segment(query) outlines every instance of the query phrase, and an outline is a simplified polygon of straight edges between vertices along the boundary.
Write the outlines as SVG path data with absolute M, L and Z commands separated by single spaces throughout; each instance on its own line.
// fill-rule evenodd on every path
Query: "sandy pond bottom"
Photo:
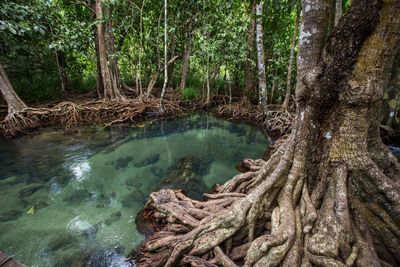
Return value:
M 176 170 L 179 160 L 190 157 L 201 163 L 198 173 L 203 185 L 208 188 L 217 183 L 223 183 L 237 173 L 234 167 L 243 157 L 260 158 L 268 145 L 268 140 L 261 130 L 243 123 L 232 123 L 204 114 L 195 114 L 183 118 L 157 122 L 141 127 L 106 130 L 96 127 L 83 128 L 79 134 L 64 134 L 60 131 L 48 130 L 40 134 L 13 140 L 0 140 L 0 250 L 31 266 L 131 266 L 125 262 L 125 256 L 144 238 L 137 232 L 134 217 L 143 206 L 150 192 L 159 188 L 162 180 Z M 200 192 L 187 192 L 195 196 Z

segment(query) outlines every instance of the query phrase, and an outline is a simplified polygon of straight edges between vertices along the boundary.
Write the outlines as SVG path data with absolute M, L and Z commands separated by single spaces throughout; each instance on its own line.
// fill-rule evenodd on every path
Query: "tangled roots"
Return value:
M 48 107 L 28 108 L 12 115 L 7 116 L 4 120 L 0 122 L 0 130 L 3 135 L 12 136 L 38 126 L 50 124 L 55 125 L 60 125 L 66 128 L 73 128 L 80 125 L 98 123 L 107 126 L 124 123 L 138 123 L 149 117 L 155 118 L 159 117 L 176 116 L 189 110 L 181 106 L 179 101 L 173 100 L 166 100 L 164 103 L 164 112 L 160 114 L 159 99 L 151 98 L 146 99 L 138 98 L 136 99 L 110 100 L 102 100 L 75 102 L 66 101 Z
M 297 155 L 293 139 L 289 137 L 272 155 L 267 162 L 260 160 L 243 160 L 242 165 L 243 173 L 238 174 L 222 186 L 217 186 L 213 193 L 205 194 L 205 201 L 192 200 L 178 190 L 165 189 L 152 193 L 145 208 L 155 224 L 161 229 L 151 236 L 138 250 L 136 257 L 138 266 L 224 266 L 228 267 L 241 266 L 313 266 L 366 266 L 395 265 L 400 262 L 398 257 L 400 251 L 399 236 L 399 221 L 396 217 L 398 191 L 397 182 L 385 180 L 385 192 L 373 192 L 390 200 L 391 215 L 378 202 L 374 206 L 374 214 L 371 215 L 370 203 L 363 202 L 355 193 L 351 183 L 355 179 L 344 161 L 330 164 L 327 179 L 322 179 L 324 194 L 318 198 L 320 186 L 309 186 L 306 178 L 304 165 Z M 370 173 L 370 179 L 377 182 L 375 173 Z M 375 249 L 377 241 L 380 242 L 379 252 Z M 390 240 L 385 239 L 385 234 L 390 234 Z
M 286 110 L 282 110 L 280 107 L 274 106 L 269 106 L 267 110 L 263 112 L 258 109 L 254 107 L 245 107 L 239 103 L 236 103 L 231 105 L 221 105 L 216 109 L 216 113 L 221 116 L 236 120 L 242 120 L 253 121 L 258 125 L 265 129 L 270 133 L 280 136 L 289 132 L 291 128 L 292 123 L 294 119 L 294 115 L 290 112 Z

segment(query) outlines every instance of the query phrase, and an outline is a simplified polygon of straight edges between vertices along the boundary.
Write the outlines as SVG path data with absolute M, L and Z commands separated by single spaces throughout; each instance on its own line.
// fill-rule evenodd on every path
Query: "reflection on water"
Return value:
M 169 121 L 163 121 L 132 129 L 124 127 L 120 127 L 105 131 L 97 127 L 90 127 L 82 129 L 80 134 L 65 135 L 57 131 L 48 131 L 32 137 L 25 137 L 15 140 L 0 140 L 0 250 L 31 266 L 130 266 L 123 257 L 144 238 L 137 232 L 134 220 L 136 214 L 143 206 L 149 193 L 164 186 L 183 186 L 192 197 L 200 197 L 202 192 L 216 183 L 222 183 L 236 174 L 234 165 L 244 157 L 259 158 L 266 148 L 268 141 L 261 131 L 254 127 L 244 124 L 234 124 L 203 114 L 195 114 L 188 117 Z

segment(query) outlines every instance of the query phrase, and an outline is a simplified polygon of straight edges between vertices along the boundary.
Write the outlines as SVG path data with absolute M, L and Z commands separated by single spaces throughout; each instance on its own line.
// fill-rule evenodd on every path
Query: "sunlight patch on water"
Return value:
M 79 182 L 87 178 L 89 173 L 90 173 L 91 168 L 89 162 L 85 161 L 81 162 L 75 163 L 74 164 L 70 166 L 70 169 L 73 173 L 77 181 L 79 181 Z

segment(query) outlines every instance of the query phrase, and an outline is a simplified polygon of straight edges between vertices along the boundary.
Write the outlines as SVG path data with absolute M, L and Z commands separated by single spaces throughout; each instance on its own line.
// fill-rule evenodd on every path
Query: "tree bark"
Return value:
M 257 22 L 256 27 L 256 35 L 257 57 L 258 69 L 259 91 L 259 104 L 262 110 L 265 110 L 268 102 L 266 82 L 266 71 L 264 49 L 263 27 L 262 23 L 263 21 L 262 17 L 263 13 L 263 8 L 264 4 L 262 0 L 257 4 L 256 9 Z
M 181 80 L 180 85 L 179 87 L 181 91 L 185 89 L 186 87 L 186 83 L 190 65 L 190 58 L 192 50 L 192 40 L 191 23 L 193 22 L 190 22 L 187 31 L 187 45 L 183 53 L 183 59 L 181 76 Z
M 160 99 L 160 111 L 164 113 L 164 109 L 163 104 L 165 92 L 167 88 L 168 82 L 168 32 L 167 25 L 168 27 L 167 18 L 167 13 L 168 5 L 167 0 L 164 0 L 164 81 Z
M 175 62 L 173 62 L 168 68 L 168 78 L 169 76 L 168 83 L 168 88 L 174 88 L 174 76 Z M 170 58 L 174 58 L 175 56 L 176 50 L 175 52 L 176 43 L 176 39 L 175 32 L 173 32 L 171 38 L 171 42 L 170 49 L 171 53 Z
M 148 85 L 146 92 L 147 97 L 149 97 L 151 95 L 155 85 L 160 75 L 164 70 L 165 72 L 165 63 L 160 69 L 159 67 L 152 77 Z M 169 66 L 176 61 L 179 57 L 180 56 L 174 56 L 176 57 L 172 58 L 168 61 L 167 62 L 167 67 Z
M 255 35 L 256 23 L 256 8 L 257 4 L 256 0 L 252 1 L 251 15 L 252 17 L 247 39 L 247 50 L 248 48 L 247 58 L 245 62 L 245 92 L 244 97 L 247 98 L 243 101 L 249 101 L 253 96 L 253 82 L 252 63 L 252 59 L 254 56 Z
M 285 97 L 284 101 L 282 105 L 282 109 L 287 110 L 289 105 L 291 93 L 292 85 L 292 73 L 295 56 L 295 48 L 298 36 L 298 33 L 300 21 L 300 9 L 301 8 L 297 7 L 296 21 L 295 22 L 294 32 L 291 45 L 291 49 L 288 68 L 287 77 L 286 90 Z M 297 3 L 298 6 L 301 3 Z
M 98 80 L 102 82 L 102 86 L 104 90 L 104 98 L 114 100 L 121 100 L 125 99 L 122 92 L 118 66 L 117 60 L 114 54 L 114 42 L 111 25 L 109 21 L 105 23 L 101 22 L 96 25 L 97 33 L 98 57 L 101 76 L 101 80 Z M 96 20 L 101 21 L 108 16 L 108 8 L 102 6 L 101 0 L 96 0 L 95 10 L 96 14 Z
M 94 31 L 95 50 L 96 54 L 96 65 L 97 69 L 96 82 L 96 87 L 97 95 L 100 99 L 101 98 L 104 91 L 104 84 L 102 78 L 102 74 L 100 60 L 99 42 L 98 38 L 97 29 L 97 25 Z M 96 10 L 96 4 L 94 4 L 93 7 L 94 10 Z M 94 20 L 96 14 L 94 12 Z
M 206 69 L 207 67 L 206 72 L 206 86 L 207 90 L 206 95 L 206 104 L 208 105 L 210 101 L 210 57 L 208 51 L 207 54 L 207 64 Z
M 342 11 L 343 7 L 343 0 L 336 0 L 335 17 L 334 26 L 336 26 L 337 25 L 339 21 L 342 16 L 343 10 Z
M 62 92 L 65 94 L 68 90 L 69 83 L 68 80 L 68 76 L 66 68 L 66 64 L 65 55 L 63 52 L 56 50 L 55 53 L 57 64 L 59 74 L 61 85 Z
M 0 63 L 0 88 L 1 94 L 3 98 L 7 104 L 8 110 L 8 114 L 6 119 L 12 117 L 16 114 L 23 111 L 27 108 L 27 106 L 19 97 L 15 92 L 7 76 L 2 64 Z
M 149 239 L 142 250 L 138 266 L 181 266 L 193 262 L 200 266 L 236 266 L 244 261 L 244 266 L 400 266 L 400 164 L 381 141 L 379 134 L 379 117 L 384 89 L 387 84 L 394 58 L 400 45 L 400 7 L 391 0 L 353 0 L 351 6 L 327 40 L 325 35 L 329 25 L 329 0 L 304 0 L 296 93 L 296 118 L 289 136 L 277 142 L 275 150 L 266 162 L 262 160 L 244 160 L 242 164 L 248 171 L 237 175 L 223 185 L 215 187 L 214 193 L 205 195 L 206 201 L 194 201 L 185 196 L 182 192 L 166 189 L 151 194 L 146 207 L 164 228 Z
M 392 69 L 391 76 L 389 83 L 385 91 L 384 98 L 384 109 L 383 120 L 382 120 L 385 125 L 390 127 L 394 129 L 398 128 L 399 124 L 398 117 L 398 111 L 400 104 L 400 93 L 399 95 L 400 87 L 400 52 L 398 52 L 395 62 Z

